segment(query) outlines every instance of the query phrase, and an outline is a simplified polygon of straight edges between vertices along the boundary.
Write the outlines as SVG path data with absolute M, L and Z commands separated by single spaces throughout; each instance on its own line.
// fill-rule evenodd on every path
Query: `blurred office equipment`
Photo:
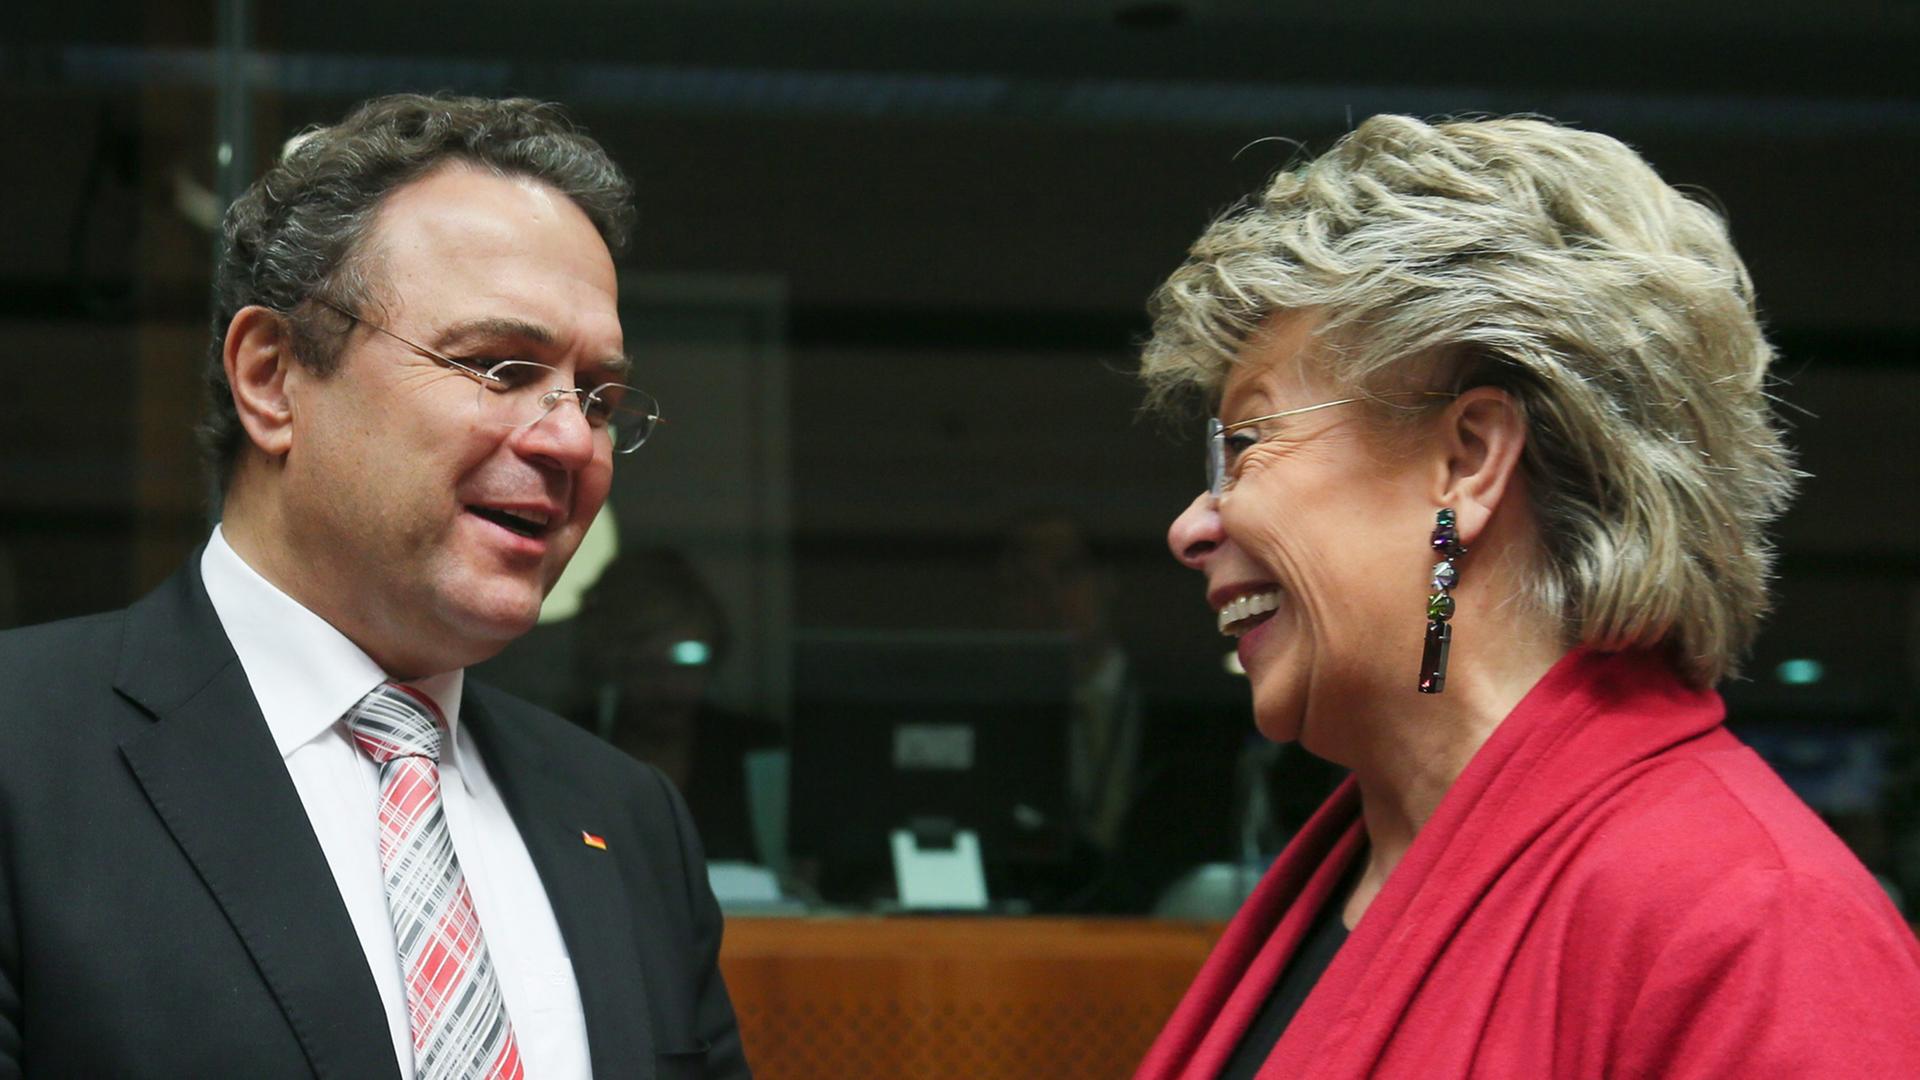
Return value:
M 961 843 L 962 831 L 976 836 L 992 896 L 1000 900 L 1032 869 L 1060 863 L 1070 853 L 1074 827 L 1068 795 L 1068 735 L 1074 688 L 1069 641 L 1058 635 L 969 632 L 940 633 L 824 631 L 795 636 L 795 716 L 791 732 L 789 847 L 793 858 L 818 862 L 822 895 L 833 901 L 858 902 L 876 899 L 891 876 L 891 834 L 905 829 L 923 850 Z

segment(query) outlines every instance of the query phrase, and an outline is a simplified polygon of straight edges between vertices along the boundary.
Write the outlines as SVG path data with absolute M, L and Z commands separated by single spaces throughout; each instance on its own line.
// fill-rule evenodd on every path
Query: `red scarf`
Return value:
M 1865 868 L 1759 759 L 1721 727 L 1724 709 L 1716 692 L 1688 688 L 1659 656 L 1574 651 L 1550 670 L 1487 741 L 1449 791 L 1291 1023 L 1260 1072 L 1261 1077 L 1920 1076 L 1920 946 Z M 1135 1080 L 1213 1080 L 1364 843 L 1357 788 L 1350 778 L 1321 808 L 1273 866 L 1231 924 L 1144 1060 Z

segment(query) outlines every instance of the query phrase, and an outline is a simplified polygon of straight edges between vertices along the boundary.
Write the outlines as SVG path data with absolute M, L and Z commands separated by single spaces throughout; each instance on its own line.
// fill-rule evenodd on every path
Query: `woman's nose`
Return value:
M 1204 559 L 1218 548 L 1223 538 L 1216 500 L 1209 492 L 1202 492 L 1175 518 L 1168 532 L 1168 545 L 1175 558 L 1183 564 L 1195 570 L 1203 569 Z

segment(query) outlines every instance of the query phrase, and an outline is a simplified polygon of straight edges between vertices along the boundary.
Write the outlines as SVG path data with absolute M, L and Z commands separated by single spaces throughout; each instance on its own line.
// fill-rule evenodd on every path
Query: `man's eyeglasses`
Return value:
M 1217 417 L 1208 419 L 1207 479 L 1209 492 L 1217 499 L 1231 487 L 1239 455 L 1257 443 L 1276 434 L 1278 429 L 1264 431 L 1255 429 L 1255 425 L 1270 425 L 1281 419 L 1363 401 L 1397 397 L 1450 398 L 1457 396 L 1451 393 L 1406 391 L 1374 395 L 1344 398 L 1223 424 Z
M 627 384 L 608 383 L 589 389 L 559 386 L 566 379 L 557 368 L 533 361 L 507 360 L 481 367 L 440 354 L 323 298 L 314 298 L 319 303 L 360 324 L 401 343 L 421 355 L 474 380 L 477 386 L 476 416 L 481 423 L 504 428 L 524 428 L 540 422 L 564 400 L 574 399 L 591 428 L 606 432 L 615 453 L 627 454 L 641 447 L 661 418 L 658 402 L 650 394 Z

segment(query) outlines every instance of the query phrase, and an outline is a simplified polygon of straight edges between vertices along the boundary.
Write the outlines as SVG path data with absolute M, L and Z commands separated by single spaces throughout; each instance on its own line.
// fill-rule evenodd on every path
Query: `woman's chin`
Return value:
M 1290 743 L 1300 741 L 1301 723 L 1298 711 L 1293 709 L 1279 710 L 1257 710 L 1255 716 L 1255 728 L 1265 739 L 1277 743 Z
M 1251 688 L 1255 725 L 1262 735 L 1275 742 L 1295 742 L 1300 735 L 1305 703 L 1304 692 L 1307 682 L 1298 639 L 1277 615 L 1254 626 L 1238 638 L 1237 651 Z
M 1279 665 L 1273 665 L 1263 672 L 1265 679 L 1255 683 L 1253 689 L 1253 709 L 1255 726 L 1262 736 L 1272 741 L 1283 743 L 1300 741 L 1303 732 L 1306 702 L 1303 691 L 1304 681 L 1297 672 L 1282 670 Z

